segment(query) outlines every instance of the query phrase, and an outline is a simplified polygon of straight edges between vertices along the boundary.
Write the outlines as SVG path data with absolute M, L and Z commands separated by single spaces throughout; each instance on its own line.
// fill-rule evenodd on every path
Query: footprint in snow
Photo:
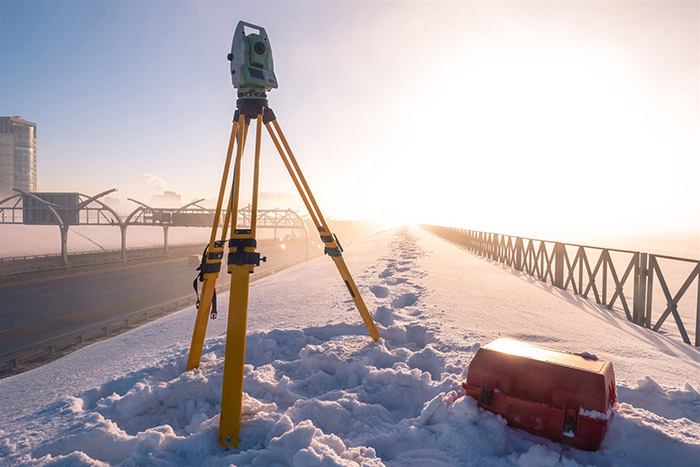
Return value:
M 388 296 L 389 292 L 388 288 L 385 287 L 380 285 L 374 285 L 370 286 L 370 291 L 378 298 L 385 298 Z
M 392 306 L 395 308 L 403 308 L 415 304 L 418 298 L 417 294 L 411 293 L 406 293 L 399 296 L 392 301 Z
M 380 306 L 374 313 L 374 320 L 386 327 L 388 327 L 392 325 L 394 321 L 393 310 L 389 309 L 390 308 L 384 306 Z
M 386 280 L 387 285 L 391 285 L 392 286 L 397 285 L 403 283 L 407 283 L 408 279 L 401 277 L 394 277 L 396 278 L 391 278 Z
M 404 313 L 407 314 L 407 315 L 415 317 L 419 316 L 423 314 L 423 310 L 421 309 L 411 309 L 411 310 Z M 420 317 L 420 319 L 425 319 L 425 317 Z

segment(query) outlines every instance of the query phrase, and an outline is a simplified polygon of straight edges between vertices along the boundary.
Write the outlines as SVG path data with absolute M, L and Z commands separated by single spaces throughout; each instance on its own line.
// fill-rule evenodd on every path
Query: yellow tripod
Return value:
M 327 254 L 332 258 L 373 340 L 377 341 L 380 336 L 355 283 L 342 257 L 342 249 L 335 234 L 331 232 L 314 198 L 273 112 L 267 105 L 267 99 L 257 97 L 238 99 L 209 244 L 200 266 L 203 282 L 201 297 L 196 319 L 187 366 L 187 370 L 199 367 L 209 314 L 217 278 L 220 272 L 229 223 L 232 235 L 228 242 L 228 272 L 231 276 L 231 281 L 219 434 L 219 443 L 224 447 L 233 446 L 238 448 L 242 406 L 242 395 L 249 284 L 249 276 L 262 259 L 256 249 L 256 232 L 262 128 L 264 124 L 310 215 L 319 232 Z M 253 120 L 256 124 L 251 215 L 250 229 L 237 229 L 241 166 L 248 129 Z M 216 240 L 234 147 L 236 146 L 233 181 L 220 240 Z

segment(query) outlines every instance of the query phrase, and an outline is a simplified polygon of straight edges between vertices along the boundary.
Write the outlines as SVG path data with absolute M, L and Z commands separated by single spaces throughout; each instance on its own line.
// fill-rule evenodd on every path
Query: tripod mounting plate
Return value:
M 259 115 L 263 115 L 263 123 L 266 124 L 276 119 L 273 111 L 269 108 L 267 99 L 259 98 L 255 99 L 249 98 L 239 98 L 236 102 L 236 110 L 234 114 L 234 121 L 238 121 L 240 115 L 244 115 L 246 118 L 246 123 L 249 124 L 251 119 L 255 119 Z

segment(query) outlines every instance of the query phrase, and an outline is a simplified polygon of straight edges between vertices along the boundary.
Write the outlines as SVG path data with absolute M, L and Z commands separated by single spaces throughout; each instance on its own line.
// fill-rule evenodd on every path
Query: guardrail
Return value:
M 657 332 L 667 323 L 667 317 L 672 316 L 676 329 L 685 343 L 692 344 L 685 324 L 695 327 L 695 346 L 700 348 L 700 260 L 647 253 L 642 252 L 542 240 L 488 232 L 428 225 L 422 227 L 484 257 L 504 264 L 565 290 L 570 288 L 575 294 L 588 298 L 592 291 L 596 303 L 623 311 L 629 321 Z M 679 288 L 672 294 L 667 278 L 670 273 L 677 278 L 685 278 Z M 680 309 L 680 301 L 694 285 L 697 293 L 697 300 L 686 300 Z M 660 289 L 662 295 L 653 293 Z M 682 272 L 682 264 L 687 265 Z
M 122 258 L 120 250 L 88 251 L 70 254 L 74 261 L 70 267 L 81 267 L 98 264 L 122 263 L 158 257 L 166 258 L 191 253 L 201 253 L 204 244 L 198 243 L 188 243 L 172 246 L 168 255 L 164 254 L 162 248 L 146 247 L 131 248 L 126 252 L 130 252 L 126 260 Z M 37 255 L 26 257 L 15 257 L 9 260 L 0 258 L 0 277 L 14 276 L 20 274 L 61 270 L 65 270 L 67 266 L 60 266 L 60 255 Z M 79 258 L 73 257 L 78 254 Z
M 125 316 L 72 332 L 68 334 L 39 343 L 39 348 L 14 356 L 10 359 L 0 362 L 0 372 L 17 368 L 19 365 L 31 362 L 41 358 L 50 356 L 63 349 L 109 335 L 110 332 L 123 328 L 127 329 L 131 324 L 142 321 L 147 321 L 152 318 L 165 315 L 195 304 L 196 298 L 193 293 L 191 296 L 185 297 L 143 310 L 136 311 Z M 300 259 L 251 275 L 251 281 L 259 280 L 282 270 L 307 261 L 307 259 Z M 230 288 L 230 283 L 226 282 L 216 288 L 218 293 L 226 291 Z
M 26 261 L 31 261 L 39 259 L 60 259 L 61 254 L 41 254 L 37 255 L 30 255 L 6 257 L 0 257 L 0 263 Z M 68 257 L 88 255 L 98 255 L 121 254 L 121 249 L 108 249 L 104 250 L 89 250 L 70 253 Z M 158 255 L 164 255 L 162 246 L 145 246 L 141 247 L 131 247 L 126 250 L 127 252 L 136 251 L 153 250 L 158 251 Z M 173 245 L 169 248 L 188 248 L 198 246 L 202 247 L 207 243 L 203 242 L 198 242 L 196 243 L 186 243 Z

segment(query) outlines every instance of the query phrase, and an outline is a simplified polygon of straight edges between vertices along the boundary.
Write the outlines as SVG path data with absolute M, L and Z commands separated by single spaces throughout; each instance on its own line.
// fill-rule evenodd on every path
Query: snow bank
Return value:
M 2 407 L 17 407 L 21 399 L 4 392 L 22 385 L 28 389 L 43 375 L 53 375 L 54 398 L 48 391 L 31 395 L 30 409 L 4 416 L 0 424 L 0 455 L 4 465 L 191 465 L 404 466 L 491 465 L 497 466 L 656 465 L 697 465 L 700 454 L 700 399 L 695 368 L 700 358 L 691 354 L 669 356 L 670 339 L 656 346 L 629 339 L 638 359 L 611 356 L 616 345 L 604 344 L 615 331 L 587 342 L 585 348 L 613 361 L 619 376 L 619 406 L 600 451 L 591 453 L 569 448 L 509 427 L 501 417 L 480 408 L 461 388 L 469 361 L 480 346 L 502 333 L 537 342 L 551 338 L 550 346 L 570 350 L 584 350 L 580 333 L 565 334 L 572 307 L 556 296 L 497 268 L 416 229 L 386 232 L 349 249 L 351 265 L 384 339 L 372 344 L 341 283 L 322 298 L 313 295 L 336 276 L 321 274 L 316 281 L 302 280 L 309 266 L 253 283 L 251 306 L 251 327 L 246 350 L 244 413 L 239 450 L 221 450 L 217 442 L 225 338 L 220 334 L 224 319 L 213 323 L 199 369 L 185 372 L 189 336 L 169 346 L 141 343 L 137 336 L 154 336 L 154 330 L 170 330 L 174 334 L 191 329 L 192 310 L 78 352 L 51 367 L 0 381 Z M 145 363 L 94 383 L 85 367 L 87 384 L 77 384 L 69 373 L 71 358 L 88 366 L 87 350 L 115 350 L 119 339 L 129 339 L 134 354 L 141 352 Z M 478 307 L 468 301 L 470 278 L 495 275 L 500 274 L 499 286 L 511 289 L 510 299 L 539 304 L 527 315 L 529 326 L 490 303 L 480 307 L 491 310 L 490 327 Z M 542 328 L 535 313 L 549 311 L 552 298 L 560 305 L 563 318 L 557 333 Z M 656 370 L 652 363 L 632 384 L 626 381 L 650 356 L 661 360 L 667 371 Z M 459 307 L 451 307 L 452 296 L 462 297 Z M 627 333 L 623 321 L 609 326 Z M 316 300 L 325 308 L 302 304 Z M 677 375 L 685 372 L 685 381 L 679 383 Z M 448 276 L 442 286 L 433 282 Z M 659 382 L 675 379 L 675 386 Z M 35 401 L 42 396 L 48 405 Z

